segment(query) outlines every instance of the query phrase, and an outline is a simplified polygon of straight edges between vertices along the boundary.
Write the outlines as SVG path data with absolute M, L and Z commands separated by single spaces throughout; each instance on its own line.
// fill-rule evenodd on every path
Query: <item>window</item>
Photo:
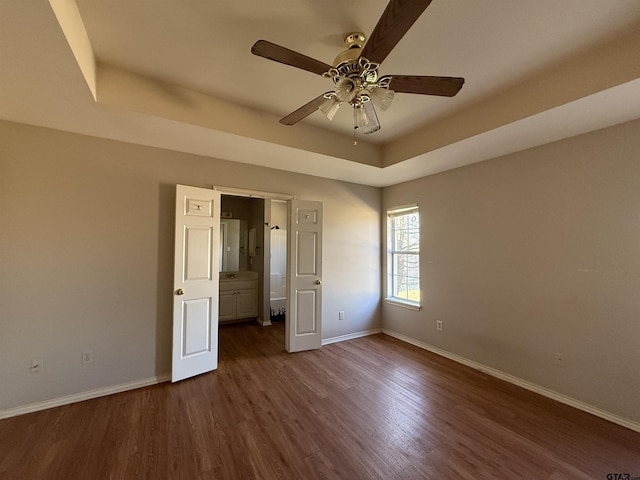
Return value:
M 387 223 L 388 239 L 387 247 L 388 255 L 388 265 L 387 300 L 411 307 L 420 307 L 420 278 L 419 271 L 420 227 L 418 206 L 412 206 L 392 209 L 387 212 L 388 219 Z

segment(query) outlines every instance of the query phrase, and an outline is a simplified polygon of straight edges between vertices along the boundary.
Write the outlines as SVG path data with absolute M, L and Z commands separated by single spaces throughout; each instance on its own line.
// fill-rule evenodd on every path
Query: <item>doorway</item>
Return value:
M 258 195 L 254 192 L 230 191 L 221 190 L 220 214 L 220 307 L 219 326 L 223 327 L 240 322 L 254 321 L 263 326 L 271 326 L 273 321 L 278 323 L 283 349 L 285 344 L 284 333 L 287 299 L 287 246 L 288 200 L 284 198 L 267 198 L 268 194 Z M 235 284 L 239 285 L 242 289 L 235 288 Z
M 286 207 L 287 238 L 286 263 L 286 277 L 285 350 L 289 353 L 320 348 L 322 341 L 322 239 L 323 207 L 321 201 L 301 200 L 288 195 L 215 186 L 212 188 L 222 196 L 241 197 L 247 198 L 262 206 L 262 210 L 252 209 L 255 227 L 248 225 L 248 261 L 259 282 L 258 295 L 258 320 L 264 325 L 270 325 L 270 299 L 271 295 L 270 274 L 270 248 L 273 204 L 280 200 Z
M 273 201 L 280 200 L 287 206 L 286 261 L 286 307 L 284 327 L 285 350 L 290 353 L 320 348 L 322 325 L 322 235 L 323 212 L 322 202 L 296 199 L 288 196 L 223 188 L 206 189 L 182 185 L 176 185 L 176 208 L 174 266 L 172 376 L 172 382 L 217 369 L 219 328 L 220 320 L 232 320 L 227 317 L 228 309 L 234 317 L 255 318 L 263 325 L 270 325 L 271 275 L 271 214 Z M 235 260 L 223 259 L 236 246 L 232 239 L 223 237 L 236 229 L 228 225 L 222 229 L 221 217 L 232 221 L 234 214 L 222 206 L 222 195 L 233 197 L 248 198 L 259 208 L 247 208 L 246 247 L 244 234 L 237 242 L 237 251 L 247 251 L 247 269 L 224 273 L 220 265 L 226 263 L 236 265 Z M 224 290 L 219 288 L 223 278 L 231 283 Z M 243 268 L 239 253 L 238 268 Z M 239 222 L 237 230 L 244 230 Z
M 288 210 L 286 201 L 273 200 L 271 203 L 271 218 L 269 230 L 269 250 L 270 254 L 269 269 L 269 298 L 270 322 L 285 322 L 287 299 L 287 229 L 288 221 L 287 216 Z

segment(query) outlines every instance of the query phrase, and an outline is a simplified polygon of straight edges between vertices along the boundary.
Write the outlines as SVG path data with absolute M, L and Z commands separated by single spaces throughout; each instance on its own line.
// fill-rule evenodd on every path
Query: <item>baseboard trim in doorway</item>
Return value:
M 344 341 L 376 334 L 383 333 L 381 328 L 376 329 L 372 329 L 334 337 L 323 339 L 321 343 L 322 345 L 326 345 L 330 344 Z
M 640 433 L 640 423 L 634 421 L 609 412 L 585 403 L 560 393 L 535 384 L 498 370 L 473 361 L 409 337 L 383 328 L 382 333 L 454 361 L 505 381 L 516 385 L 539 394 L 609 421 L 629 429 Z
M 171 374 L 165 374 L 122 384 L 105 387 L 57 398 L 8 409 L 0 410 L 0 419 L 3 419 L 25 414 L 52 408 L 78 402 L 136 389 L 161 383 L 171 380 Z
M 256 320 L 257 323 L 262 326 L 271 326 L 272 324 L 271 320 L 269 319 L 262 319 L 261 317 L 257 317 Z

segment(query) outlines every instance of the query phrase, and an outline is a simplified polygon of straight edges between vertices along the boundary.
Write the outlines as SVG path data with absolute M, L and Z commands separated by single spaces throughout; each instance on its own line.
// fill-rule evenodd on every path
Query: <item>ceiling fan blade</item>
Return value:
M 308 71 L 320 75 L 332 68 L 331 66 L 322 62 L 294 51 L 270 42 L 263 40 L 258 40 L 252 47 L 251 52 L 255 55 L 259 56 Z
M 381 63 L 420 16 L 433 0 L 391 0 L 387 6 L 370 36 L 360 56 L 374 62 Z
M 452 97 L 456 95 L 462 87 L 464 83 L 464 78 L 456 77 L 422 76 L 398 75 L 390 75 L 392 78 L 388 88 L 398 93 L 408 93 Z
M 317 97 L 280 120 L 280 123 L 287 125 L 293 125 L 303 119 L 315 112 L 315 111 L 328 99 L 324 96 L 332 92 L 327 92 Z

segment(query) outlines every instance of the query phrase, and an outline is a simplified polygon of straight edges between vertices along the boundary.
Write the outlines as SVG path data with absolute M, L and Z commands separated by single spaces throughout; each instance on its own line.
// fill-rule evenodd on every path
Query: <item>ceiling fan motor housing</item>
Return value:
M 351 87 L 350 89 L 361 90 L 368 84 L 373 84 L 377 81 L 378 75 L 376 69 L 365 68 L 360 56 L 363 48 L 366 42 L 366 36 L 360 32 L 354 32 L 349 34 L 345 37 L 344 42 L 346 49 L 335 58 L 333 63 L 335 70 L 332 76 L 334 83 L 338 84 L 339 80 L 350 79 Z M 369 62 L 365 61 L 366 65 Z
M 345 45 L 347 49 L 354 48 L 363 48 L 366 41 L 366 36 L 361 32 L 354 32 L 347 35 L 344 40 Z
M 364 46 L 366 41 L 366 36 L 360 32 L 354 32 L 349 34 L 345 37 L 344 42 L 346 49 L 336 56 L 333 62 L 333 66 L 337 68 L 344 63 L 352 63 L 357 61 Z

